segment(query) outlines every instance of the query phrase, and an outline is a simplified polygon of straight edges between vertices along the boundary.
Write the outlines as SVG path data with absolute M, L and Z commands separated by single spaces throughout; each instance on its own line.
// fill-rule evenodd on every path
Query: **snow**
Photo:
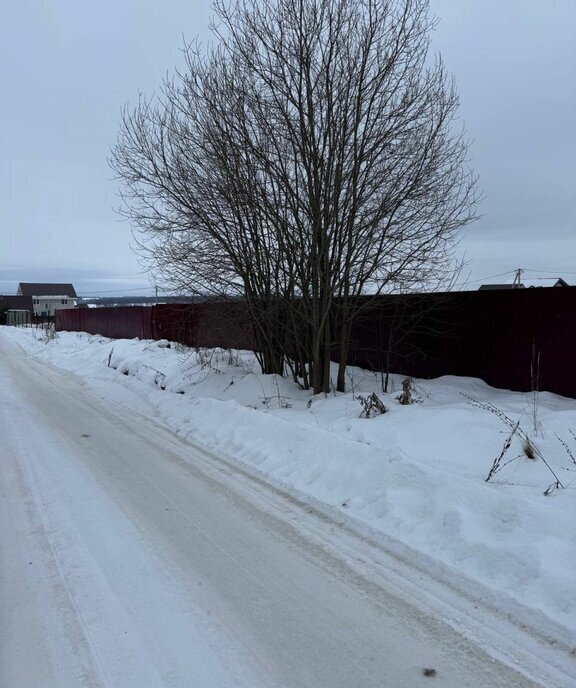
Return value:
M 476 379 L 450 377 L 416 381 L 420 402 L 404 406 L 397 401 L 402 380 L 392 377 L 394 392 L 382 394 L 380 375 L 351 368 L 348 393 L 313 396 L 285 378 L 260 375 L 252 353 L 216 350 L 193 351 L 167 341 L 111 340 L 100 336 L 63 332 L 47 339 L 40 330 L 3 327 L 0 335 L 21 345 L 32 357 L 78 376 L 102 396 L 161 421 L 184 438 L 244 467 L 310 504 L 326 506 L 359 529 L 418 554 L 425 565 L 453 574 L 454 579 L 477 587 L 478 595 L 490 598 L 494 606 L 539 625 L 545 631 L 568 640 L 576 630 L 576 463 L 569 454 L 576 454 L 576 401 L 547 393 L 536 393 L 536 419 L 533 395 L 494 389 Z M 488 483 L 484 481 L 511 430 L 496 413 L 471 403 L 470 399 L 496 407 L 528 435 L 541 454 L 535 459 L 526 458 L 517 434 L 503 460 L 513 459 Z M 360 418 L 361 405 L 357 395 L 378 393 L 388 412 L 371 419 Z M 554 472 L 564 487 L 544 493 L 555 481 Z

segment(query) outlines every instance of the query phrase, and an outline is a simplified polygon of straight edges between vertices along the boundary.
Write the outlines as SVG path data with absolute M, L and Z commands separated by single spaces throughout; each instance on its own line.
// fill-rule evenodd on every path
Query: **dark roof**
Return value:
M 526 288 L 524 284 L 516 285 L 508 283 L 506 284 L 487 284 L 479 286 L 479 290 L 501 290 L 505 289 L 507 290 L 514 289 L 518 289 L 518 288 L 522 289 Z
M 537 288 L 560 287 L 566 287 L 570 286 L 566 281 L 561 278 L 535 278 L 532 280 L 527 280 L 527 288 Z
M 19 285 L 18 292 L 25 296 L 59 296 L 78 297 L 72 284 L 37 283 L 21 283 Z
M 26 310 L 33 312 L 32 296 L 5 295 L 0 295 L 0 309 L 6 306 L 10 309 L 22 310 Z
M 506 283 L 508 284 L 485 284 L 480 286 L 478 290 L 500 290 L 504 289 L 508 290 L 522 288 L 520 289 L 529 288 L 552 287 L 566 287 L 570 286 L 566 281 L 558 277 L 553 278 L 536 278 L 533 280 L 527 280 L 526 283 L 520 283 L 520 285 Z

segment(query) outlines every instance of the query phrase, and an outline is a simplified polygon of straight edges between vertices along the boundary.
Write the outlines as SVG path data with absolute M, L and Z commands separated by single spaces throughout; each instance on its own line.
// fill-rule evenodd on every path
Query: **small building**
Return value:
M 53 316 L 56 310 L 76 308 L 77 302 L 77 295 L 72 284 L 40 283 L 21 283 L 18 285 L 17 295 L 31 297 L 34 316 Z
M 33 312 L 33 307 L 32 298 L 28 296 L 6 295 L 0 295 L 0 324 L 6 324 L 10 325 L 17 324 L 28 324 L 31 320 Z
M 6 313 L 6 325 L 15 327 L 29 325 L 31 322 L 31 315 L 30 311 L 26 310 L 9 309 Z

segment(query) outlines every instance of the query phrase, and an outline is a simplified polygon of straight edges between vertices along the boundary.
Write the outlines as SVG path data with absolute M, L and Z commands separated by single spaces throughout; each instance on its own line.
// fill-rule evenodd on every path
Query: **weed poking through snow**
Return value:
M 410 377 L 405 377 L 402 382 L 402 393 L 398 396 L 396 398 L 401 405 L 409 405 L 422 402 L 422 397 L 417 394 L 416 386 L 413 379 Z
M 500 409 L 490 402 L 481 402 L 465 394 L 462 395 L 469 400 L 468 404 L 487 411 L 495 415 L 511 429 L 511 433 L 506 440 L 499 456 L 494 461 L 491 469 L 485 480 L 487 482 L 500 470 L 505 466 L 521 457 L 522 455 L 514 457 L 503 463 L 502 462 L 503 457 L 510 447 L 514 436 L 518 436 L 520 440 L 523 453 L 526 457 L 533 460 L 540 459 L 555 479 L 553 483 L 544 491 L 544 495 L 548 496 L 557 489 L 564 488 L 564 486 L 550 465 L 536 446 L 527 434 L 520 426 L 520 421 L 515 422 Z
M 386 413 L 387 409 L 376 393 L 372 393 L 367 398 L 359 395 L 356 397 L 361 404 L 362 410 L 359 417 L 362 418 L 373 418 L 379 415 Z

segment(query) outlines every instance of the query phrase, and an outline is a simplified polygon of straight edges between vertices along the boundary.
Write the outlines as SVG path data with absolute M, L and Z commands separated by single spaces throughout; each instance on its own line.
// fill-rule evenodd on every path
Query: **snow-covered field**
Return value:
M 523 394 L 490 388 L 480 380 L 450 377 L 416 382 L 417 404 L 400 405 L 401 378 L 393 378 L 394 392 L 382 395 L 380 375 L 351 368 L 348 393 L 314 396 L 297 388 L 290 380 L 260 375 L 252 353 L 186 350 L 168 342 L 116 340 L 79 333 L 59 333 L 55 339 L 45 339 L 41 330 L 3 327 L 0 335 L 18 343 L 30 354 L 79 377 L 105 397 L 162 421 L 183 437 L 231 461 L 236 461 L 305 501 L 340 512 L 342 520 L 407 552 L 416 552 L 425 567 L 453 577 L 498 608 L 573 643 L 576 620 L 576 401 L 547 393 Z M 373 418 L 360 418 L 363 398 L 377 391 L 388 411 Z M 512 431 L 505 420 L 519 425 L 494 477 L 484 481 Z M 523 432 L 536 448 L 535 458 L 528 458 L 522 445 Z

